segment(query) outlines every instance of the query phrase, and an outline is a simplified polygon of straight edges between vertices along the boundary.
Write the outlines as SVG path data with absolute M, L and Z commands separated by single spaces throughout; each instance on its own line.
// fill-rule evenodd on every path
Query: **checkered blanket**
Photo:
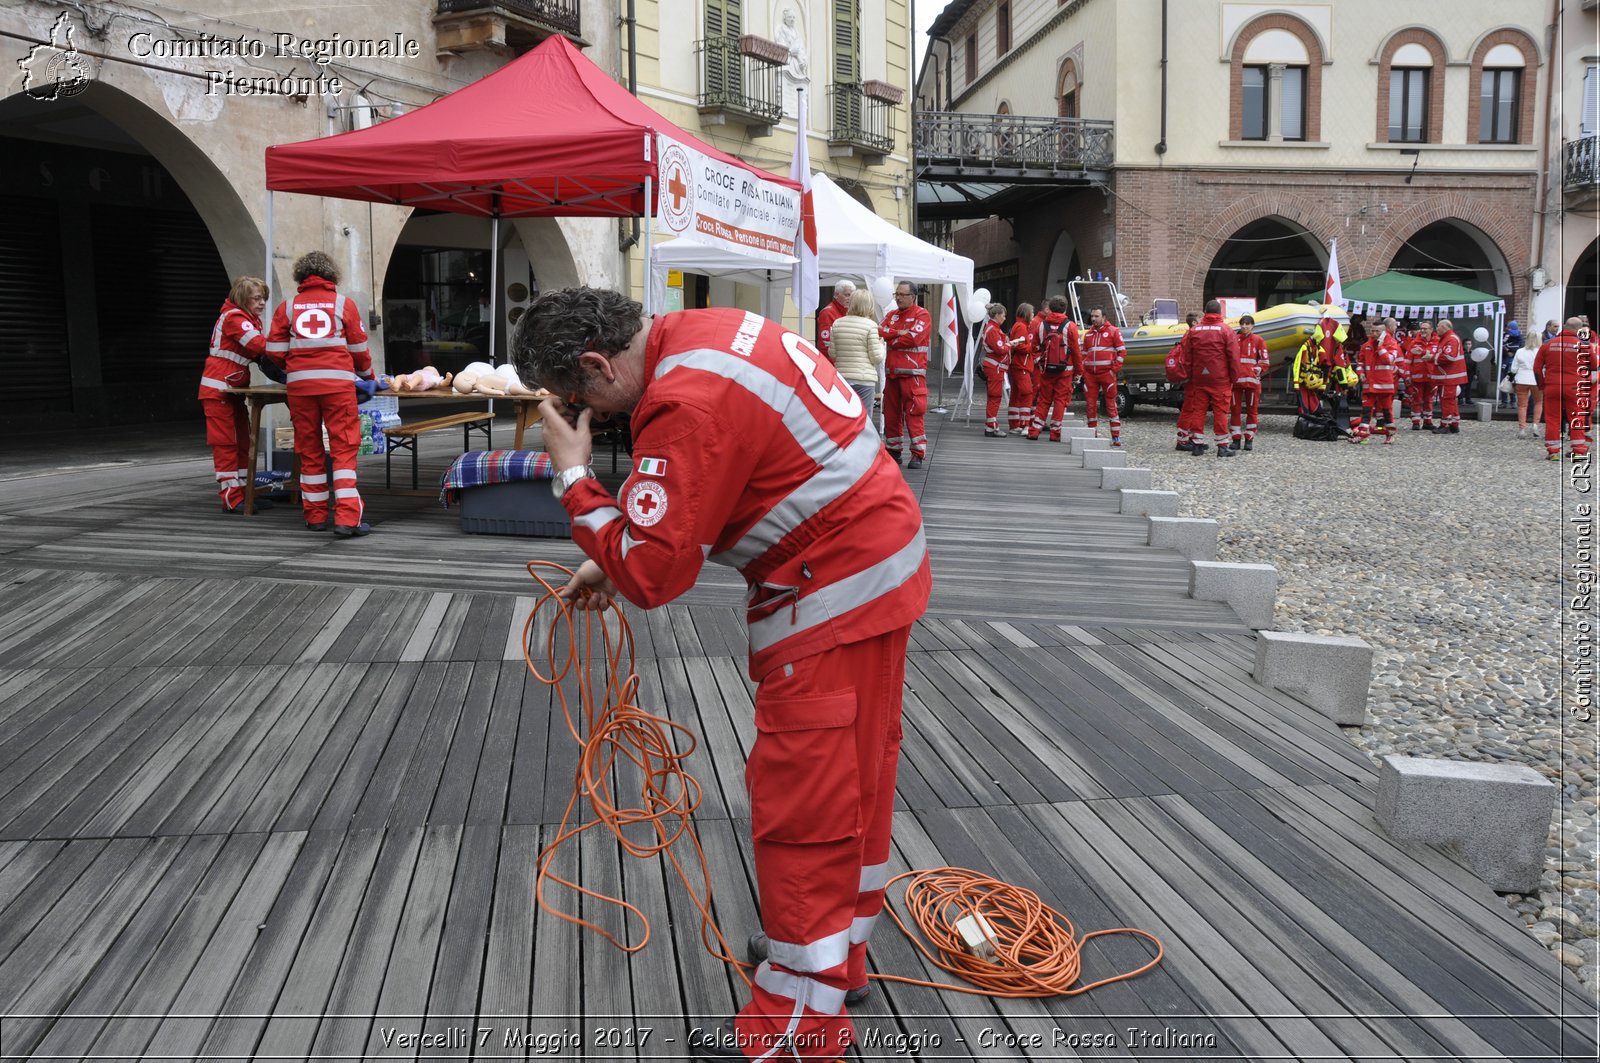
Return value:
M 504 482 L 528 480 L 554 479 L 555 470 L 547 453 L 540 451 L 516 450 L 469 451 L 456 459 L 441 481 L 440 503 L 447 508 L 457 500 L 462 489 Z

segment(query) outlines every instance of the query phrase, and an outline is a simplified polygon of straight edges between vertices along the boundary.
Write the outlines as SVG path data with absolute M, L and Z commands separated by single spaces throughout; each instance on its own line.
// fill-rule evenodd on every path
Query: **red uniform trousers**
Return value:
M 909 435 L 912 454 L 917 457 L 926 457 L 925 415 L 927 408 L 927 384 L 925 375 L 896 375 L 896 371 L 890 370 L 886 378 L 883 403 L 886 448 L 898 459 L 901 453 L 903 432 Z
M 1036 388 L 1032 419 L 1029 429 L 1029 438 L 1036 439 L 1048 425 L 1051 441 L 1060 441 L 1065 412 L 1070 405 L 1073 390 L 1074 374 L 1069 368 L 1058 372 L 1040 372 L 1038 387 Z
M 867 983 L 865 956 L 868 938 L 883 906 L 900 744 L 905 659 L 910 626 L 871 638 L 841 645 L 775 670 L 760 681 L 756 698 L 756 738 L 745 769 L 763 928 L 769 939 L 769 956 L 755 971 L 751 1002 L 735 1018 L 741 1049 L 751 1060 L 762 1056 L 788 1035 L 794 1047 L 774 1053 L 777 1059 L 835 1060 L 854 1039 L 854 1028 L 843 1006 L 846 989 Z
M 1588 454 L 1588 432 L 1592 420 L 1595 390 L 1592 384 L 1585 383 L 1581 390 L 1578 381 L 1570 380 L 1558 386 L 1548 385 L 1542 389 L 1545 426 L 1545 444 L 1548 453 L 1558 455 L 1562 450 L 1561 435 L 1563 428 L 1567 429 L 1573 456 L 1582 456 Z
M 1008 418 L 1008 428 L 1019 431 L 1028 429 L 1030 417 L 1034 408 L 1034 373 L 1032 369 L 1014 365 L 1008 371 L 1011 391 L 1011 397 Z
M 1364 386 L 1362 390 L 1362 411 L 1360 423 L 1352 426 L 1352 441 L 1371 438 L 1375 427 L 1379 428 L 1387 443 L 1392 441 L 1395 432 L 1393 413 L 1396 392 L 1392 390 L 1380 390 Z
M 304 395 L 290 391 L 288 398 L 289 413 L 294 427 L 295 448 L 300 468 L 299 479 L 305 521 L 310 524 L 321 524 L 328 518 L 330 493 L 327 456 L 322 444 L 322 428 L 326 424 L 333 461 L 332 480 L 333 513 L 335 525 L 355 527 L 361 523 L 363 506 L 357 487 L 356 462 L 360 439 L 360 427 L 353 387 L 334 393 Z
M 215 475 L 223 508 L 230 509 L 243 502 L 247 476 L 254 475 L 249 468 L 249 418 L 244 400 L 238 397 L 228 398 L 220 396 L 201 400 L 207 427 L 206 439 L 213 452 Z
M 1006 377 L 1006 366 L 997 360 L 986 357 L 980 363 L 985 382 L 987 399 L 986 406 L 986 429 L 992 431 L 997 430 L 999 426 L 998 419 Z
M 1120 422 L 1115 371 L 1105 372 L 1084 372 L 1086 423 L 1090 429 L 1098 428 L 1098 408 L 1102 400 L 1108 417 L 1111 439 L 1120 439 Z M 1224 421 L 1227 415 L 1224 411 Z
M 1210 410 L 1215 443 L 1219 449 L 1228 447 L 1231 437 L 1230 420 L 1233 396 L 1232 389 L 1226 382 L 1208 387 L 1198 387 L 1191 381 L 1186 385 L 1184 401 L 1179 414 L 1180 426 L 1187 425 L 1191 433 L 1191 442 L 1204 444 L 1204 429 L 1206 413 Z
M 1254 441 L 1258 427 L 1258 415 L 1261 392 L 1260 385 L 1254 386 L 1234 386 L 1230 416 L 1230 432 L 1235 445 L 1245 440 Z M 1180 425 L 1180 443 L 1182 429 Z
M 1440 414 L 1440 424 L 1447 426 L 1459 426 L 1460 421 L 1459 400 L 1460 383 L 1449 381 L 1434 381 L 1433 386 L 1439 400 Z
M 1414 375 L 1407 391 L 1407 401 L 1413 426 L 1433 427 L 1433 407 L 1438 390 L 1431 379 L 1417 379 Z

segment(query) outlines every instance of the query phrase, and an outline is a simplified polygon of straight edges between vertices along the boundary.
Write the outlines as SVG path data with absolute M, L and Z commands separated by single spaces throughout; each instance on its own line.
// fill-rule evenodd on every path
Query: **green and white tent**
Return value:
M 1497 296 L 1446 282 L 1395 271 L 1390 271 L 1376 276 L 1344 284 L 1342 290 L 1350 314 L 1393 316 L 1400 319 L 1448 318 L 1461 319 L 1501 317 L 1505 311 L 1504 301 Z M 1319 304 L 1322 298 L 1320 292 L 1304 301 Z

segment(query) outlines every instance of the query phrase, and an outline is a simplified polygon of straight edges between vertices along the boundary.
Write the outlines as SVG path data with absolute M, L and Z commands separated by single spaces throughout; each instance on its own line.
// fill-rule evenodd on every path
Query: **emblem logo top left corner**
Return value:
M 85 91 L 93 77 L 87 59 L 76 49 L 74 39 L 75 29 L 68 13 L 62 12 L 52 26 L 50 43 L 35 44 L 18 64 L 23 74 L 22 92 L 33 99 L 48 102 L 74 97 Z

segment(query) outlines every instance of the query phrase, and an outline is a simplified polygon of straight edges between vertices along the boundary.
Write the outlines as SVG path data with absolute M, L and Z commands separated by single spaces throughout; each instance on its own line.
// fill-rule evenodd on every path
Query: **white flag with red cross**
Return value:
M 801 186 L 800 226 L 795 246 L 796 263 L 793 268 L 792 281 L 793 300 L 802 318 L 816 314 L 819 302 L 818 240 L 808 151 L 807 94 L 803 88 L 798 93 L 796 143 L 789 176 Z
M 1331 304 L 1343 308 L 1347 305 L 1342 290 L 1337 259 L 1337 240 L 1335 239 L 1330 246 L 1330 254 L 1325 285 L 1325 292 L 1323 301 L 1325 305 Z
M 951 285 L 945 285 L 945 298 L 940 309 L 938 333 L 944 347 L 943 362 L 944 368 L 947 373 L 954 369 L 960 354 L 960 341 L 955 288 Z

